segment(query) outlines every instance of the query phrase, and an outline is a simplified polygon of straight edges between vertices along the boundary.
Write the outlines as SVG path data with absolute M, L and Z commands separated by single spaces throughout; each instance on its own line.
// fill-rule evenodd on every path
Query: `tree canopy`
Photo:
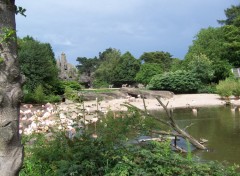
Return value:
M 44 87 L 45 91 L 53 91 L 55 85 L 58 80 L 58 70 L 56 64 L 56 60 L 55 60 L 51 45 L 48 43 L 42 43 L 29 36 L 28 36 L 21 39 L 18 39 L 18 55 L 20 64 L 20 68 L 24 75 L 26 76 L 27 80 L 25 85 L 26 87 L 29 91 L 33 91 L 38 85 L 42 85 Z

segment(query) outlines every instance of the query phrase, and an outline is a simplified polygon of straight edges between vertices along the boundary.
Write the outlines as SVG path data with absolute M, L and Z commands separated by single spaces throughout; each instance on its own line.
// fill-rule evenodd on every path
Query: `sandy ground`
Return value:
M 163 103 L 166 104 L 169 102 L 168 105 L 169 108 L 174 108 L 195 107 L 199 107 L 218 106 L 225 105 L 225 101 L 221 99 L 219 95 L 215 94 L 182 94 L 180 95 L 174 95 L 174 97 L 169 99 L 162 99 Z M 134 99 L 132 98 L 130 99 L 124 98 L 120 99 L 108 100 L 99 101 L 99 108 L 105 109 L 118 110 L 127 110 L 126 106 L 121 106 L 126 102 L 131 104 L 141 109 L 144 109 L 143 103 L 142 99 L 138 98 Z M 153 110 L 162 109 L 162 108 L 156 99 L 145 99 L 145 102 L 148 110 Z M 91 106 L 96 104 L 96 101 L 89 101 L 85 102 L 85 106 L 87 106 L 91 107 Z

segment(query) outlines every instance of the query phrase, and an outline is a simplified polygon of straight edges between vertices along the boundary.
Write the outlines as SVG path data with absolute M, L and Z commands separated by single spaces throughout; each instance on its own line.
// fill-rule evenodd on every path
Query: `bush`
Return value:
M 141 65 L 140 70 L 136 75 L 135 79 L 136 81 L 145 85 L 146 85 L 150 82 L 151 78 L 155 75 L 160 74 L 164 71 L 162 71 L 162 66 L 160 64 L 152 63 L 145 63 Z
M 93 81 L 93 87 L 96 88 L 108 88 L 109 87 L 109 83 L 107 83 L 107 82 L 96 79 Z
M 81 101 L 81 97 L 79 96 L 78 91 L 75 90 L 70 87 L 65 87 L 65 91 L 64 95 L 66 99 L 71 100 L 75 102 L 77 102 Z
M 151 80 L 149 84 L 149 89 L 156 90 L 165 90 L 172 91 L 175 93 L 192 93 L 197 92 L 198 89 L 200 85 L 200 81 L 195 76 L 192 72 L 188 72 L 183 70 L 179 70 L 175 72 L 168 72 L 163 74 L 155 75 Z
M 212 84 L 208 85 L 203 85 L 199 87 L 198 92 L 199 93 L 216 93 L 216 85 L 215 84 Z
M 79 82 L 75 81 L 62 81 L 62 83 L 64 87 L 65 89 L 65 87 L 69 87 L 74 90 L 78 91 L 81 90 L 81 84 L 80 86 Z
M 228 78 L 223 81 L 219 81 L 219 83 L 216 87 L 217 91 L 216 91 L 220 96 L 224 97 L 228 97 L 233 95 L 234 96 L 239 98 L 240 94 L 240 81 L 233 78 Z
M 40 103 L 38 104 L 44 103 L 51 102 L 49 103 L 57 102 L 61 101 L 61 97 L 57 95 L 46 95 L 44 92 L 42 85 L 40 85 L 35 88 L 33 92 L 30 92 L 25 89 L 23 91 L 24 95 L 23 102 L 26 103 Z
M 232 79 L 227 79 L 223 81 L 219 81 L 219 83 L 216 87 L 216 91 L 220 96 L 224 97 L 228 97 L 232 95 L 233 95 L 233 91 L 235 88 L 235 81 Z
M 114 118 L 114 112 L 108 113 L 105 118 L 101 118 L 102 122 L 98 122 L 96 130 L 90 126 L 84 130 L 76 129 L 77 133 L 72 139 L 68 138 L 65 132 L 52 132 L 52 136 L 51 140 L 47 140 L 45 134 L 34 134 L 31 136 L 23 136 L 22 141 L 25 147 L 25 157 L 23 167 L 19 176 L 38 176 L 45 175 L 49 176 L 76 175 L 82 175 L 86 176 L 99 175 L 113 176 L 124 175 L 164 175 L 162 176 L 183 175 L 190 176 L 195 175 L 204 176 L 208 175 L 225 176 L 236 176 L 235 167 L 226 167 L 216 162 L 206 162 L 202 163 L 197 160 L 193 159 L 190 153 L 186 156 L 177 154 L 171 150 L 170 141 L 160 142 L 147 142 L 140 146 L 127 138 L 133 139 L 138 136 L 143 136 L 149 134 L 148 129 L 160 123 L 149 116 L 143 119 L 139 112 L 133 108 L 126 113 L 121 112 L 119 118 Z M 96 133 L 99 137 L 93 138 L 90 134 Z M 149 125 L 145 122 L 152 122 Z M 28 142 L 32 142 L 30 146 Z

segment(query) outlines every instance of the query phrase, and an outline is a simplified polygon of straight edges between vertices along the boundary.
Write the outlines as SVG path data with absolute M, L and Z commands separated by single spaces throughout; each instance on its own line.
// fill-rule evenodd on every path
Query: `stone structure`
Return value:
M 62 53 L 60 58 L 57 59 L 57 66 L 59 70 L 59 78 L 65 80 L 77 80 L 78 76 L 76 67 L 71 64 L 67 62 L 66 55 L 65 53 Z

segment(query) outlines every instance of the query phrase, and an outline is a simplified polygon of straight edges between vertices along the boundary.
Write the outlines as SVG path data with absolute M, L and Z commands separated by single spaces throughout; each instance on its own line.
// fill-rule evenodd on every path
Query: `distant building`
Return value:
M 65 53 L 62 53 L 60 58 L 57 59 L 57 66 L 59 70 L 59 78 L 63 80 L 77 80 L 78 76 L 78 71 L 76 67 L 71 64 L 67 62 L 66 55 Z
M 232 72 L 234 76 L 234 77 L 239 78 L 240 78 L 240 68 L 235 68 L 231 69 Z

